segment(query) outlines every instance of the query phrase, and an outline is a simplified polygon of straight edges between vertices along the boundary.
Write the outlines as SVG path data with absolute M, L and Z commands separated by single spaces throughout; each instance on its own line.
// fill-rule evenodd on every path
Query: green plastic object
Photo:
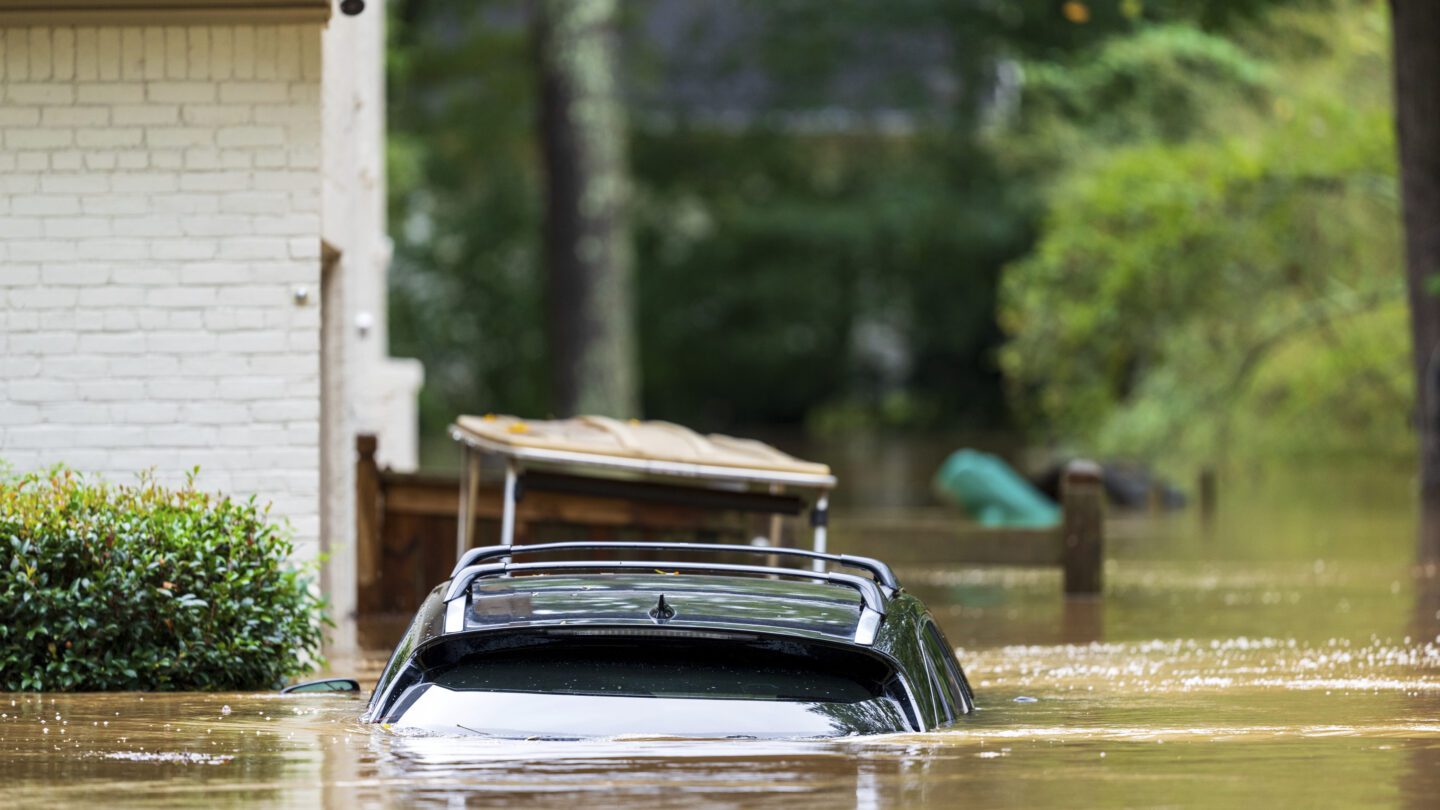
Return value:
M 993 455 L 967 448 L 952 453 L 938 469 L 933 480 L 933 486 L 940 496 L 959 505 L 975 520 L 984 526 L 1027 528 L 1056 526 L 1061 520 L 1061 511 L 1057 505 L 1034 487 L 1001 459 Z

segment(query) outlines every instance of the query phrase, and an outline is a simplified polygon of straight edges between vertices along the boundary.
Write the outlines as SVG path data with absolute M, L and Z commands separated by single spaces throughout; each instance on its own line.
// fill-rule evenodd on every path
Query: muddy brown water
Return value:
M 901 571 L 905 582 L 929 602 L 959 650 L 982 709 L 948 732 L 821 742 L 775 742 L 624 739 L 587 742 L 511 742 L 410 736 L 357 724 L 362 699 L 258 694 L 0 695 L 0 806 L 114 805 L 417 806 L 838 807 L 987 806 L 1349 806 L 1434 808 L 1440 798 L 1440 571 L 1414 564 L 1411 486 L 1401 471 L 1357 473 L 1293 472 L 1234 481 L 1215 524 L 1203 528 L 1195 515 L 1116 517 L 1111 524 L 1111 555 L 1104 601 L 1065 602 L 1056 572 L 929 565 Z M 373 680 L 387 649 L 335 667 Z

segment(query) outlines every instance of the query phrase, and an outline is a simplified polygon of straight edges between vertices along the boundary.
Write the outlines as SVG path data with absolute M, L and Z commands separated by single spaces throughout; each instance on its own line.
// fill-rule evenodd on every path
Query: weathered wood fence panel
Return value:
M 1096 595 L 1103 591 L 1103 494 L 1097 465 L 1075 461 L 1066 471 L 1062 500 L 1064 517 L 1060 527 L 1041 529 L 994 529 L 967 523 L 952 511 L 838 515 L 831 528 L 831 551 L 879 556 L 899 565 L 932 563 L 1025 566 L 1061 566 L 1065 575 L 1065 594 L 1072 596 Z M 412 613 L 432 587 L 447 578 L 454 563 L 459 501 L 458 477 L 406 474 L 381 469 L 376 465 L 374 437 L 360 436 L 357 445 L 359 609 L 363 615 Z M 633 498 L 531 490 L 520 500 L 517 512 L 516 543 L 571 539 L 694 540 L 716 542 L 745 542 L 755 533 L 753 516 Z M 502 499 L 499 485 L 481 485 L 477 492 L 476 545 L 498 542 Z

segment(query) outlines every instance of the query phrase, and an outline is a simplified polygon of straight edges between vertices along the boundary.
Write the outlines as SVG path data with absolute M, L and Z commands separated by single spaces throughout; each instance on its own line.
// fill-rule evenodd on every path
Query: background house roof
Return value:
M 34 25 L 97 24 L 206 24 L 232 22 L 259 23 L 304 23 L 325 22 L 331 14 L 331 0 L 0 0 L 0 26 Z

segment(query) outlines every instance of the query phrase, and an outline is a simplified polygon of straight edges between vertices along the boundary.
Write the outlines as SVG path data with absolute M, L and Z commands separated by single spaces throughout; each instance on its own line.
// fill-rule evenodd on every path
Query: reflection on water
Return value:
M 1413 531 L 1405 477 L 1371 474 L 1356 480 L 1273 476 L 1235 489 L 1208 532 L 1189 515 L 1116 520 L 1104 601 L 1064 602 L 1056 572 L 912 566 L 901 578 L 930 602 L 960 652 L 983 708 L 951 732 L 822 742 L 716 742 L 629 738 L 597 742 L 507 742 L 403 735 L 356 724 L 361 698 L 252 695 L 0 696 L 0 762 L 8 803 L 54 805 L 129 802 L 159 805 L 252 801 L 278 806 L 435 805 L 450 806 L 745 806 L 780 802 L 796 807 L 1008 805 L 1364 806 L 1434 807 L 1440 780 L 1440 572 L 1411 563 Z M 384 649 L 347 670 L 374 678 Z

